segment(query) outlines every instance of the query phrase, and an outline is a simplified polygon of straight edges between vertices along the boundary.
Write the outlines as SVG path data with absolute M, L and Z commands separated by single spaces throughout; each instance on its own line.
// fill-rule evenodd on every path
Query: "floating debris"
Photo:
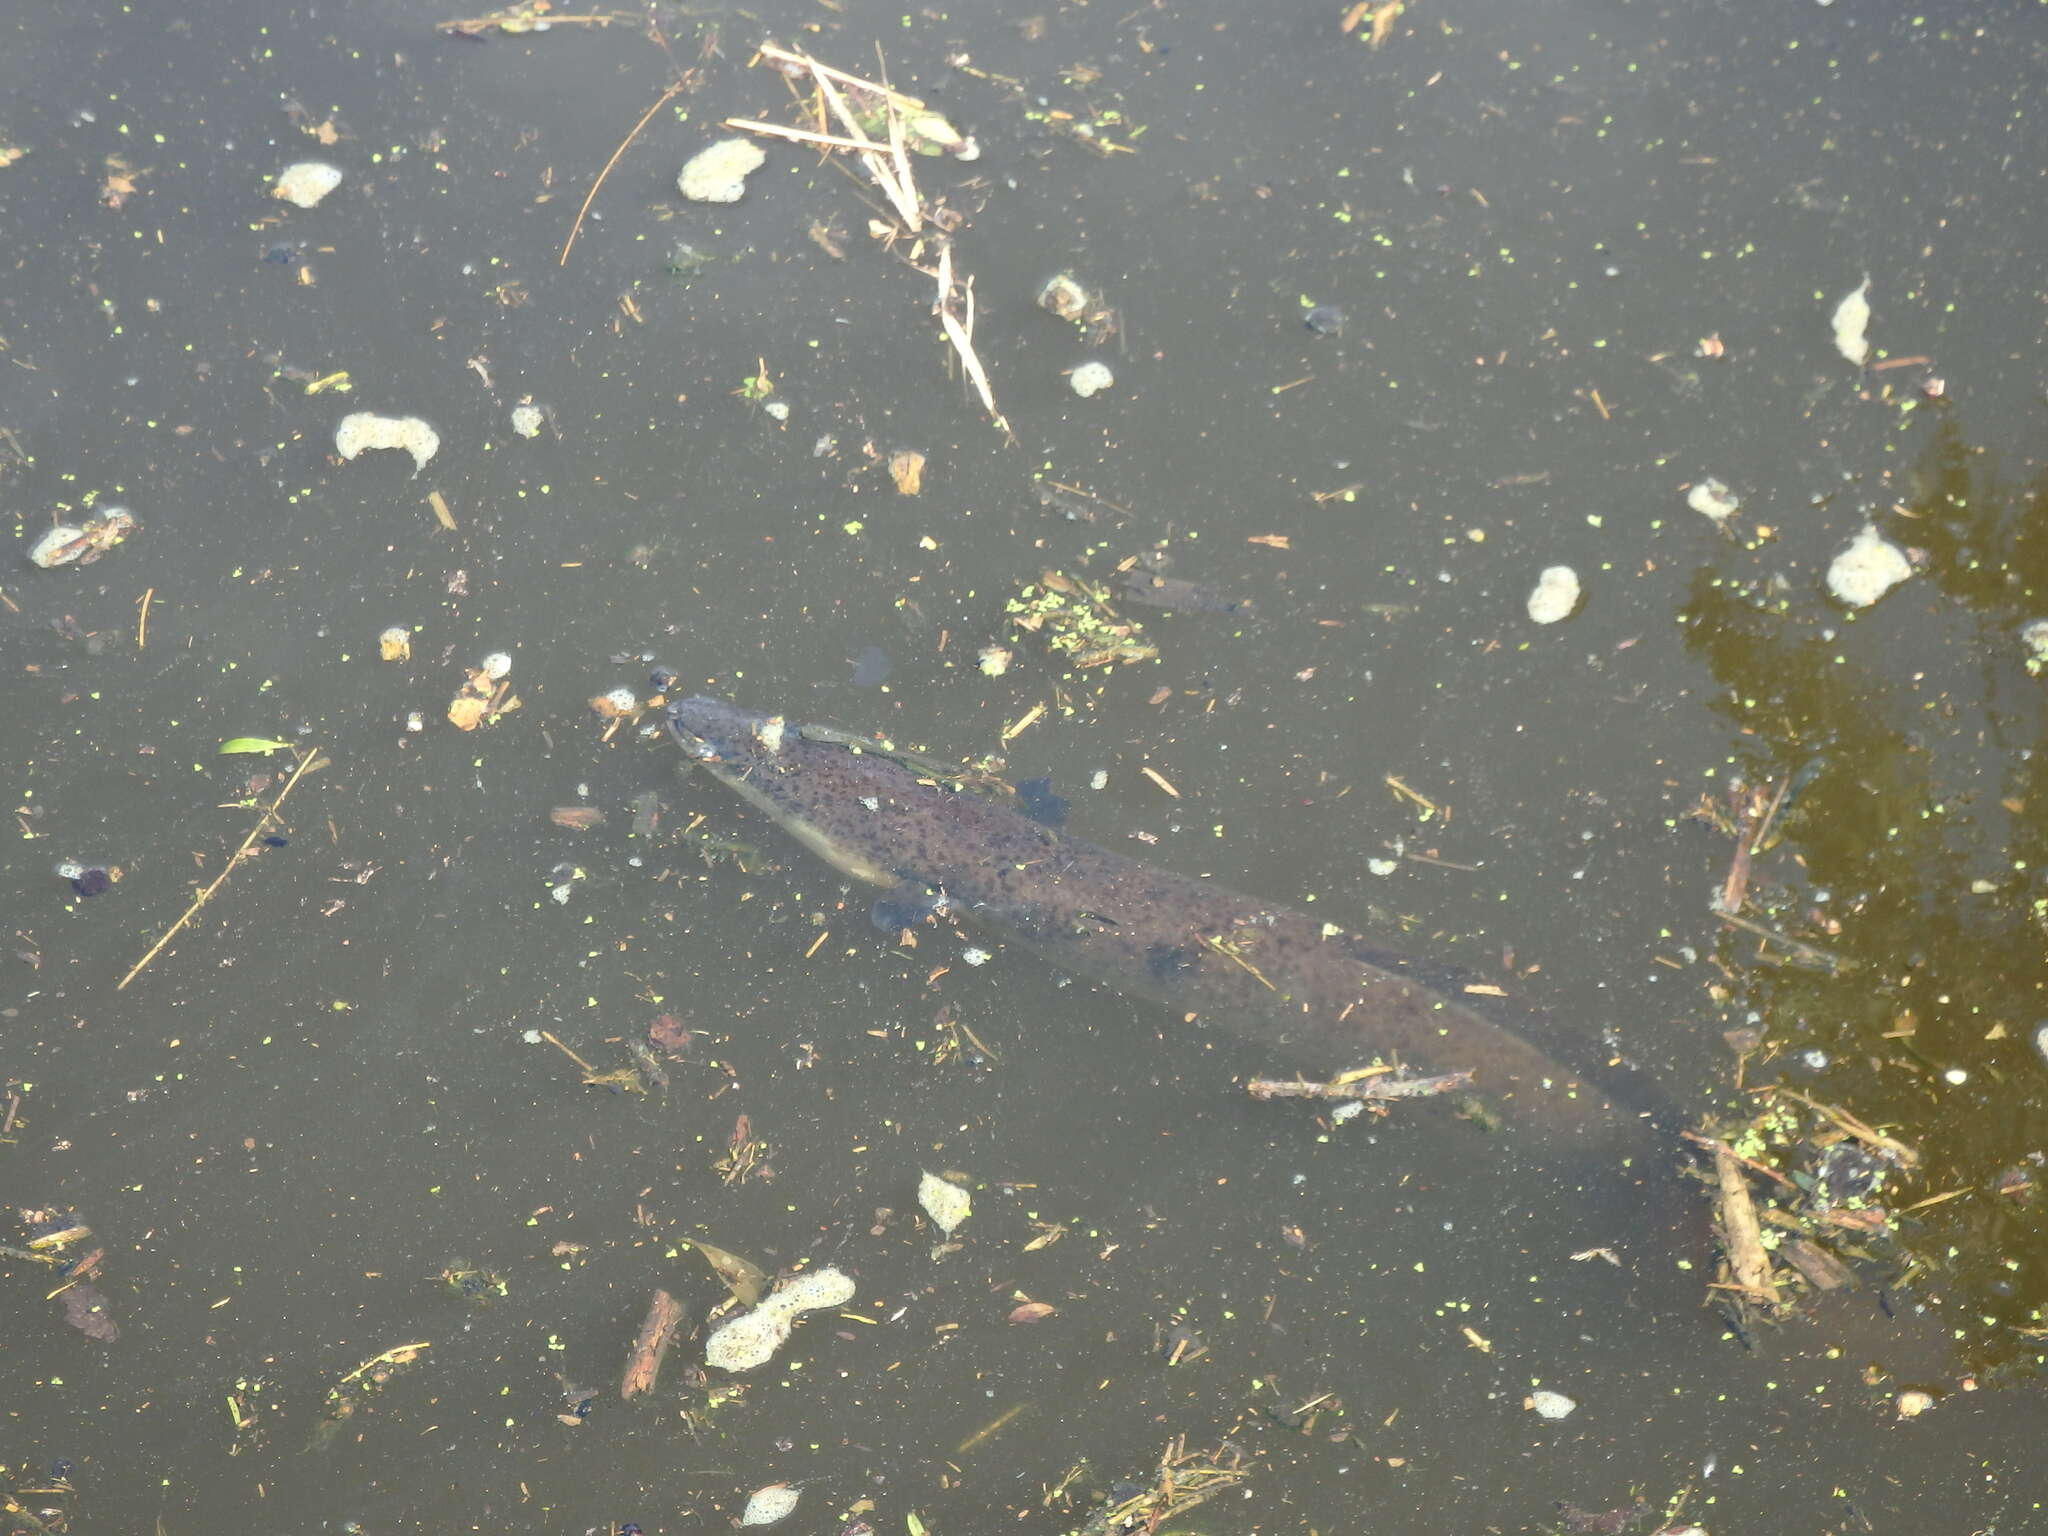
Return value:
M 115 507 L 76 526 L 58 525 L 41 536 L 29 550 L 29 559 L 39 568 L 50 569 L 75 564 L 91 564 L 134 532 L 139 525 L 134 515 L 126 509 Z
M 357 1366 L 329 1388 L 322 1409 L 322 1419 L 313 1434 L 310 1448 L 316 1450 L 328 1448 L 340 1440 L 345 1422 L 366 1417 L 384 1388 L 411 1366 L 431 1347 L 430 1342 L 422 1341 L 393 1347 Z
M 898 493 L 908 496 L 920 495 L 922 487 L 922 478 L 927 456 L 917 450 L 905 448 L 897 450 L 890 455 L 887 467 Z
M 2028 652 L 2026 665 L 2031 675 L 2039 675 L 2044 669 L 2048 669 L 2048 618 L 2036 618 L 2022 625 L 2018 636 Z
M 1333 305 L 1319 304 L 1308 309 L 1303 316 L 1304 327 L 1315 335 L 1342 337 L 1348 317 L 1343 309 Z
M 335 430 L 335 449 L 346 462 L 369 450 L 398 449 L 410 453 L 415 461 L 416 476 L 436 454 L 440 444 L 438 432 L 420 417 L 389 417 L 367 412 L 356 412 L 345 416 Z
M 770 1525 L 779 1522 L 795 1510 L 801 1497 L 800 1487 L 790 1483 L 777 1483 L 762 1487 L 751 1494 L 738 1521 L 741 1527 Z
M 1836 555 L 1827 572 L 1826 581 L 1829 592 L 1844 605 L 1858 609 L 1868 607 L 1912 575 L 1912 567 L 1904 552 L 1884 538 L 1871 523 L 1866 523 L 1849 546 Z
M 1899 1393 L 1895 1399 L 1895 1410 L 1900 1419 L 1916 1418 L 1935 1406 L 1935 1398 L 1924 1390 L 1910 1389 Z
M 1689 507 L 1717 524 L 1722 524 L 1740 508 L 1740 500 L 1725 483 L 1714 477 L 1706 477 L 1692 485 L 1685 499 Z
M 1046 281 L 1038 290 L 1035 301 L 1040 308 L 1064 320 L 1079 321 L 1086 317 L 1095 304 L 1094 296 L 1072 273 L 1062 271 Z
M 919 1205 L 941 1233 L 949 1237 L 968 1217 L 971 1211 L 971 1197 L 968 1191 L 952 1181 L 926 1171 L 921 1174 L 918 1190 Z
M 602 718 L 610 720 L 632 715 L 639 709 L 639 700 L 634 690 L 628 687 L 620 686 L 589 700 L 591 709 Z
M 996 645 L 981 647 L 977 655 L 977 666 L 984 675 L 991 677 L 1000 677 L 1006 673 L 1014 657 L 1012 649 Z
M 1043 571 L 1040 585 L 1028 585 L 1004 607 L 1016 629 L 1041 635 L 1049 651 L 1077 668 L 1136 663 L 1157 658 L 1158 648 L 1140 639 L 1142 624 L 1119 617 L 1105 587 L 1055 570 Z
M 627 1400 L 653 1390 L 666 1354 L 683 1320 L 683 1307 L 666 1291 L 657 1287 L 652 1294 L 648 1311 L 630 1353 L 621 1379 L 620 1396 Z
M 521 701 L 510 692 L 509 674 L 512 660 L 508 654 L 500 652 L 487 656 L 480 667 L 467 673 L 465 683 L 452 700 L 447 711 L 449 721 L 463 731 L 473 731 L 481 725 L 496 725 L 502 716 L 521 707 Z
M 709 203 L 734 203 L 744 194 L 746 177 L 766 163 L 766 154 L 756 143 L 743 137 L 719 141 L 699 152 L 684 165 L 678 177 L 677 186 L 683 196 L 693 201 Z
M 394 625 L 383 631 L 379 637 L 380 657 L 387 662 L 402 662 L 411 658 L 411 633 L 406 626 Z
M 123 872 L 119 866 L 106 864 L 88 863 L 68 859 L 58 863 L 54 869 L 58 877 L 68 881 L 75 893 L 81 897 L 90 898 L 104 893 L 122 878 Z
M 540 406 L 530 403 L 523 403 L 513 407 L 510 413 L 510 424 L 514 433 L 524 438 L 532 439 L 539 435 L 545 422 L 545 412 Z
M 1581 599 L 1582 591 L 1578 576 L 1571 567 L 1559 565 L 1544 569 L 1527 601 L 1527 610 L 1531 621 L 1540 624 L 1552 624 L 1567 618 L 1577 607 Z
M 805 1312 L 842 1306 L 853 1299 L 856 1289 L 853 1280 L 838 1268 L 829 1266 L 797 1276 L 750 1311 L 729 1320 L 713 1331 L 706 1343 L 705 1363 L 723 1371 L 740 1372 L 754 1369 L 772 1357 L 792 1334 L 795 1317 Z
M 1524 1405 L 1545 1419 L 1560 1420 L 1572 1415 L 1578 1405 L 1573 1399 L 1563 1394 L 1547 1389 L 1539 1389 L 1529 1394 Z
M 1831 321 L 1835 346 L 1844 358 L 1860 367 L 1867 362 L 1870 351 L 1866 333 L 1871 317 L 1871 307 L 1868 300 L 1872 280 L 1866 275 L 1860 285 L 1842 297 L 1833 312 Z
M 341 182 L 344 173 L 338 168 L 324 162 L 306 161 L 287 166 L 277 175 L 271 194 L 302 209 L 313 209 Z
M 769 1277 L 755 1264 L 741 1256 L 698 1239 L 685 1239 L 707 1262 L 737 1300 L 744 1306 L 756 1306 L 768 1291 Z M 676 1032 L 680 1027 L 671 1015 L 660 1015 L 649 1027 L 649 1039 L 652 1044 L 673 1052 L 687 1045 L 690 1037 L 688 1031 L 682 1031 L 680 1045 L 676 1041 Z
M 1098 361 L 1091 361 L 1075 368 L 1069 375 L 1069 384 L 1075 394 L 1084 399 L 1090 398 L 1114 385 L 1114 374 L 1107 365 Z

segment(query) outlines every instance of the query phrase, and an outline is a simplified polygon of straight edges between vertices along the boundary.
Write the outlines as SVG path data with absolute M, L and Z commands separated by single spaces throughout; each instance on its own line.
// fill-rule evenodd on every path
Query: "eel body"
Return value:
M 1524 1037 L 1451 995 L 1457 984 L 1424 981 L 1425 965 L 1299 911 L 1130 858 L 1063 833 L 872 743 L 697 696 L 669 706 L 668 729 L 690 759 L 843 873 L 873 886 L 924 891 L 979 931 L 1030 951 L 1064 970 L 1268 1045 L 1301 1067 L 1334 1072 L 1385 1058 L 1422 1072 L 1472 1071 L 1478 1097 L 1526 1146 L 1596 1152 L 1642 1121 Z

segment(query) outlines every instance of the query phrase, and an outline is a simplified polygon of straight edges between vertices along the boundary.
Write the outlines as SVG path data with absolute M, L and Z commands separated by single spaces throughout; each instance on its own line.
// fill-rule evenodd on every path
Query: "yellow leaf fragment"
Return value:
M 908 496 L 921 494 L 921 481 L 926 459 L 924 454 L 912 449 L 900 449 L 892 453 L 888 461 L 888 469 L 899 493 Z

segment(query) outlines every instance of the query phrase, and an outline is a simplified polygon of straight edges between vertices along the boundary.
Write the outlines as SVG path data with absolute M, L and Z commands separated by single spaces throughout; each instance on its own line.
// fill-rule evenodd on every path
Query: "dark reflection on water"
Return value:
M 1533 1530 L 1642 1496 L 1715 1530 L 2020 1529 L 2040 1516 L 2033 1353 L 2044 1249 L 2037 1207 L 1974 1193 L 2039 1146 L 2034 688 L 2013 629 L 2039 612 L 2035 372 L 2011 320 L 2037 283 L 2035 44 L 2019 12 L 1553 5 L 1409 13 L 1378 52 L 1337 30 L 1344 7 L 1202 4 L 913 14 L 852 1 L 747 14 L 665 5 L 614 26 L 460 42 L 417 7 L 48 8 L 14 18 L 0 58 L 0 209 L 16 255 L 0 298 L 0 502 L 27 547 L 57 516 L 130 505 L 142 531 L 95 565 L 0 575 L 0 749 L 20 837 L 1 869 L 6 1204 L 87 1221 L 118 1341 L 64 1330 L 45 1267 L 6 1260 L 6 1486 L 84 1529 L 696 1529 L 778 1478 L 807 1482 L 792 1529 L 1070 1530 L 1114 1479 L 1144 1479 L 1170 1440 L 1240 1446 L 1253 1474 L 1178 1529 Z M 1681 1108 L 1730 1102 L 1729 1023 L 1829 1057 L 1817 1084 L 1925 1140 L 1928 1245 L 1958 1254 L 1920 1291 L 1843 1294 L 1809 1320 L 1735 1341 L 1708 1307 L 1702 1207 L 1671 1168 L 1538 1170 L 1433 1112 L 1340 1126 L 1240 1096 L 1258 1052 L 1005 958 L 976 970 L 945 937 L 897 952 L 828 874 L 586 705 L 654 657 L 706 686 L 1054 781 L 1080 834 L 1381 932 L 1524 995 L 1585 1049 L 1623 1054 Z M 950 206 L 1011 448 L 946 369 L 930 292 L 836 168 L 780 146 L 737 206 L 683 207 L 673 174 L 725 117 L 786 113 L 783 85 L 745 60 L 767 35 L 891 76 L 981 139 L 981 161 L 918 166 Z M 680 1240 L 696 1235 L 775 1268 L 836 1261 L 859 1279 L 852 1317 L 817 1317 L 742 1396 L 712 1409 L 681 1342 L 655 1394 L 622 1403 L 616 1373 L 657 1284 L 700 1320 L 721 1289 Z M 1251 608 L 1141 609 L 1158 665 L 1070 680 L 1004 626 L 1003 602 L 1050 567 L 1103 579 L 1136 559 Z M 1708 915 L 1730 848 L 1687 816 L 1703 791 L 1819 765 L 1760 880 L 1806 934 L 1867 962 L 1833 981 L 1761 965 Z M 319 746 L 334 763 L 293 792 L 278 836 L 127 990 L 114 985 L 239 842 L 279 763 L 214 752 L 247 734 Z M 1873 515 L 1926 569 L 1852 625 L 1817 595 L 1826 560 Z M 588 1088 L 543 1029 L 608 1073 L 661 1012 L 704 1032 L 661 1095 Z M 358 408 L 428 417 L 444 446 L 418 477 L 402 454 L 332 460 L 334 424 Z M 465 670 L 503 649 L 521 708 L 472 736 L 443 723 Z M 976 1211 L 943 1261 L 912 1214 L 921 1169 L 972 1175 Z M 1827 310 L 1868 271 L 1879 362 L 1934 360 L 1859 374 L 1830 349 Z M 616 166 L 565 266 L 557 259 L 578 203 L 633 121 L 684 71 L 687 84 Z M 1083 334 L 1031 302 L 1066 267 L 1116 310 Z M 1523 617 L 1536 572 L 1576 567 L 1586 607 L 1552 630 Z M 266 178 L 308 156 L 347 173 L 317 210 L 268 199 Z M 337 1422 L 326 1394 L 366 1361 L 429 1345 Z M 1705 473 L 1746 499 L 1730 538 L 1682 505 Z M 716 1169 L 743 1114 L 772 1171 L 728 1187 Z M 905 444 L 926 454 L 922 495 L 898 496 L 884 461 Z M 88 901 L 55 871 L 66 860 L 123 871 Z M 1084 404 L 1064 372 L 1095 356 L 1119 382 Z M 488 1305 L 448 1290 L 450 1265 L 504 1278 Z M 1910 1426 L 1891 1407 L 1907 1383 L 1945 1394 Z M 387 625 L 416 626 L 410 664 L 375 659 Z M 1554 1423 L 1523 1406 L 1539 1387 L 1580 1404 Z M 1951 404 L 1905 406 L 1933 367 Z

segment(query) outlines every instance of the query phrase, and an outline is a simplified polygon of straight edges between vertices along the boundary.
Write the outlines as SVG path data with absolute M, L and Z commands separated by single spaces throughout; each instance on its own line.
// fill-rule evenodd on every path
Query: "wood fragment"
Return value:
M 628 1400 L 653 1389 L 666 1353 L 681 1323 L 684 1309 L 666 1290 L 657 1288 L 653 1292 L 648 1311 L 627 1360 L 620 1384 L 621 1397 Z
M 1046 712 L 1047 706 L 1041 702 L 1034 705 L 1024 716 L 1004 729 L 1000 737 L 1001 742 L 1005 744 L 1037 722 Z
M 435 490 L 429 494 L 428 502 L 439 524 L 447 531 L 453 532 L 458 531 L 458 525 L 444 497 L 439 491 Z
M 1316 1082 L 1297 1080 L 1253 1079 L 1246 1084 L 1251 1097 L 1263 1101 L 1292 1098 L 1337 1101 L 1371 1101 L 1436 1096 L 1470 1085 L 1475 1074 L 1469 1068 L 1448 1073 L 1419 1077 L 1404 1077 L 1383 1073 L 1354 1081 Z
M 1785 1242 L 1779 1249 L 1779 1256 L 1818 1291 L 1829 1291 L 1850 1283 L 1854 1279 L 1850 1270 L 1831 1254 L 1808 1238 L 1800 1237 Z
M 1769 1254 L 1763 1245 L 1754 1202 L 1746 1183 L 1741 1163 L 1731 1150 L 1717 1146 L 1715 1156 L 1718 1213 L 1727 1260 L 1736 1285 L 1753 1299 L 1774 1303 L 1778 1298 Z
M 1140 765 L 1140 772 L 1171 797 L 1177 799 L 1182 798 L 1180 792 L 1162 775 L 1148 765 Z

